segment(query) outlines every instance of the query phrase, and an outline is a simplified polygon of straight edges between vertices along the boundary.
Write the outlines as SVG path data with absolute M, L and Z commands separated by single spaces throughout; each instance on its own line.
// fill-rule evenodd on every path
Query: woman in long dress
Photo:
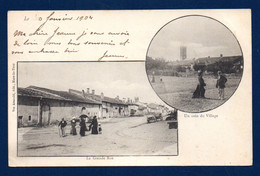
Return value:
M 77 135 L 76 128 L 76 119 L 74 116 L 71 121 L 71 134 L 73 135 Z
M 89 127 L 91 128 L 92 127 L 91 135 L 92 134 L 98 134 L 98 122 L 96 116 L 94 116 L 92 121 Z
M 195 91 L 194 92 L 192 98 L 205 98 L 205 88 L 204 88 L 206 85 L 202 76 L 203 76 L 203 72 L 199 70 L 198 75 L 198 84 Z
M 80 125 L 80 134 L 81 136 L 85 136 L 86 126 L 85 120 L 82 116 L 81 118 Z

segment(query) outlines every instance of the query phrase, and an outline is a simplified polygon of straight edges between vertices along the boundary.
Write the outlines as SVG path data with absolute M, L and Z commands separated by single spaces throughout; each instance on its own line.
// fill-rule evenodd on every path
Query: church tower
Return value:
M 180 46 L 180 60 L 185 60 L 187 57 L 187 47 L 185 46 Z

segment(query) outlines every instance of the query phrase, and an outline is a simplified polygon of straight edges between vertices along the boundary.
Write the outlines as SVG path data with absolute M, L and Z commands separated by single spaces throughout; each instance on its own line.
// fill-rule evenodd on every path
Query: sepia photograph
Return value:
M 18 62 L 18 83 L 17 94 L 18 98 L 17 109 L 17 150 L 18 157 L 22 157 L 51 156 L 55 157 L 70 156 L 148 156 L 177 155 L 178 131 L 177 110 L 166 105 L 161 101 L 153 91 L 147 79 L 145 72 L 145 62 Z
M 185 112 L 205 112 L 216 108 L 225 103 L 234 93 L 238 87 L 243 73 L 243 55 L 239 43 L 234 35 L 225 25 L 214 19 L 204 16 L 193 15 L 181 17 L 169 22 L 158 31 L 151 42 L 147 52 L 146 63 L 146 70 L 148 78 L 154 90 L 163 101 L 170 106 Z
M 217 166 L 252 165 L 252 60 L 251 9 L 245 9 L 136 10 L 71 10 L 47 10 L 39 11 L 33 10 L 27 11 L 8 11 L 8 31 L 8 167 L 85 167 L 108 166 Z

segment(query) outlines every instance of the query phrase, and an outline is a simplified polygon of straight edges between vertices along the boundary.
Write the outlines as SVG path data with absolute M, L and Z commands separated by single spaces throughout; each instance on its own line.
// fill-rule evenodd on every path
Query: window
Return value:
M 31 121 L 32 120 L 30 115 L 29 117 L 28 115 L 28 121 Z

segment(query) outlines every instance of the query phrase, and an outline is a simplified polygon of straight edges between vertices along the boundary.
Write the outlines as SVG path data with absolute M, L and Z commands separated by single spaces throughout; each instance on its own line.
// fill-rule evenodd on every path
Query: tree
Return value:
M 166 68 L 167 64 L 168 63 L 164 60 L 166 59 L 160 58 L 153 59 L 152 57 L 147 56 L 146 61 L 146 68 L 148 71 L 155 70 L 164 70 Z

